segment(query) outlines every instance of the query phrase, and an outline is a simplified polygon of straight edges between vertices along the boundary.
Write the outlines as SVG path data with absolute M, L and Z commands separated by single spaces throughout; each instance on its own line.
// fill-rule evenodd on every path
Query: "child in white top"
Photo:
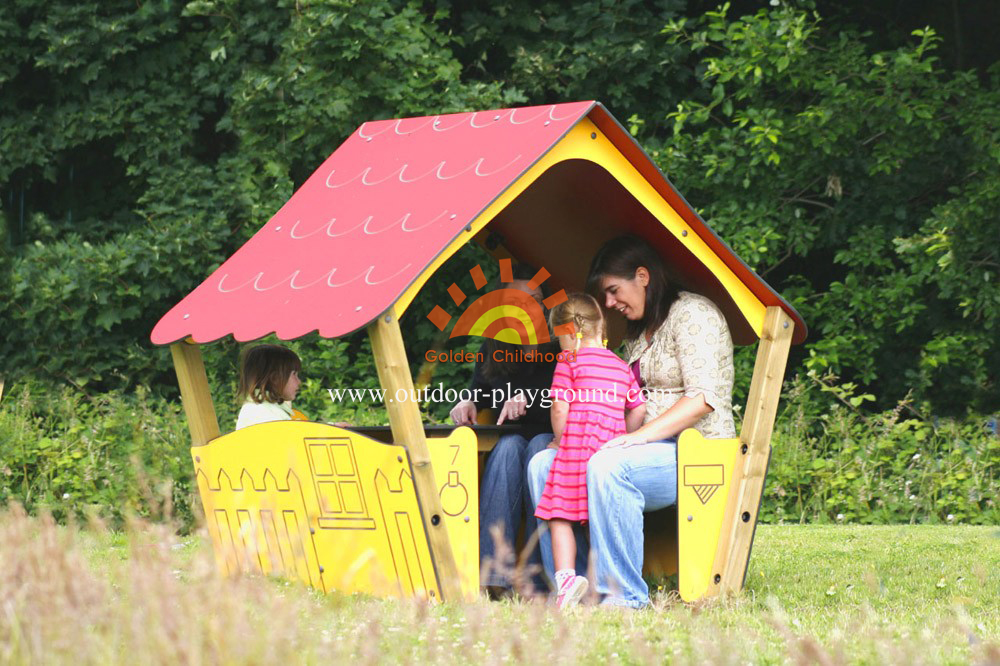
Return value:
M 301 361 L 293 351 L 280 345 L 264 344 L 247 349 L 242 356 L 238 392 L 238 399 L 244 400 L 236 424 L 236 429 L 271 421 L 290 420 L 306 420 L 303 414 L 292 408 L 291 402 L 295 397 L 301 383 L 298 376 L 301 369 Z

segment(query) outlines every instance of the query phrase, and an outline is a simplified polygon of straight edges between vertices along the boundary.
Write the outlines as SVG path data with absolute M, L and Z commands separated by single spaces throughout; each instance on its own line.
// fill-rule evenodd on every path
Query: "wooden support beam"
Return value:
M 413 467 L 414 485 L 439 587 L 443 600 L 456 601 L 462 598 L 459 575 L 445 522 L 442 506 L 418 405 L 410 397 L 415 392 L 398 321 L 390 310 L 369 325 L 368 329 L 381 386 L 386 392 L 386 402 L 394 443 L 406 447 Z M 396 400 L 397 393 L 401 396 L 406 395 L 408 399 Z
M 192 438 L 192 447 L 203 446 L 220 434 L 217 418 L 209 388 L 207 377 L 199 345 L 182 341 L 172 344 L 170 348 L 179 385 L 183 404 Z
M 770 442 L 794 328 L 794 322 L 780 307 L 772 306 L 767 308 L 761 339 L 759 345 L 740 436 L 741 446 L 735 466 L 720 537 L 713 564 L 713 576 L 705 596 L 739 591 L 743 585 L 749 560 L 770 454 Z

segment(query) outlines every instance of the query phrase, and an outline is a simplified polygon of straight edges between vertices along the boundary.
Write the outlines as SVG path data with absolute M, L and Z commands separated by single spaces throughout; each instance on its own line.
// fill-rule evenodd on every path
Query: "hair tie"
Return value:
M 607 348 L 608 343 L 608 339 L 606 338 L 605 337 L 602 341 L 602 344 L 604 348 Z
M 576 337 L 577 339 L 581 339 L 583 338 L 583 334 L 581 331 L 577 331 L 576 333 Z

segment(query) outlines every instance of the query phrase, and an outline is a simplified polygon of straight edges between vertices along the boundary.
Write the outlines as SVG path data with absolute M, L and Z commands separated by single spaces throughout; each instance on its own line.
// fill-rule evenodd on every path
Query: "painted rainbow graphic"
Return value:
M 513 344 L 538 344 L 548 342 L 551 338 L 542 306 L 529 293 L 513 288 L 500 288 L 484 294 L 468 305 L 455 323 L 449 338 L 472 336 L 486 337 Z M 436 306 L 426 317 L 440 330 L 444 331 L 453 318 L 443 307 Z M 513 281 L 511 259 L 500 259 L 499 263 L 501 282 L 508 283 Z M 469 271 L 477 290 L 482 289 L 487 283 L 483 270 L 478 264 Z M 454 283 L 447 289 L 456 305 L 461 305 L 468 296 Z M 550 277 L 550 273 L 542 267 L 528 283 L 529 288 L 534 289 Z M 565 291 L 561 290 L 543 301 L 545 307 L 550 309 L 567 299 Z M 556 334 L 573 333 L 572 324 L 557 327 Z

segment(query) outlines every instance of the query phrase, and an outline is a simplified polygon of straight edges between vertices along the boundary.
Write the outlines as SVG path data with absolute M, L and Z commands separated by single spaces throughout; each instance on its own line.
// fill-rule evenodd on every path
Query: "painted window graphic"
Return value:
M 513 344 L 538 344 L 548 342 L 550 337 L 543 306 L 550 309 L 567 299 L 565 291 L 561 290 L 540 302 L 526 292 L 515 288 L 501 287 L 483 295 L 468 305 L 453 326 L 449 338 L 472 336 L 486 337 Z M 443 332 L 454 317 L 441 306 L 436 306 L 426 317 Z M 481 266 L 477 265 L 469 271 L 476 289 L 480 290 L 488 283 Z M 513 280 L 511 259 L 501 259 L 499 263 L 501 282 L 508 283 Z M 462 305 L 468 297 L 458 285 L 454 283 L 447 289 L 456 306 Z M 546 281 L 551 275 L 545 268 L 541 268 L 527 284 L 532 291 Z M 574 333 L 572 324 L 557 327 L 555 334 Z
M 359 476 L 352 440 L 345 438 L 309 438 L 305 440 L 306 448 L 321 509 L 320 527 L 336 529 L 376 529 L 375 521 L 369 516 Z

